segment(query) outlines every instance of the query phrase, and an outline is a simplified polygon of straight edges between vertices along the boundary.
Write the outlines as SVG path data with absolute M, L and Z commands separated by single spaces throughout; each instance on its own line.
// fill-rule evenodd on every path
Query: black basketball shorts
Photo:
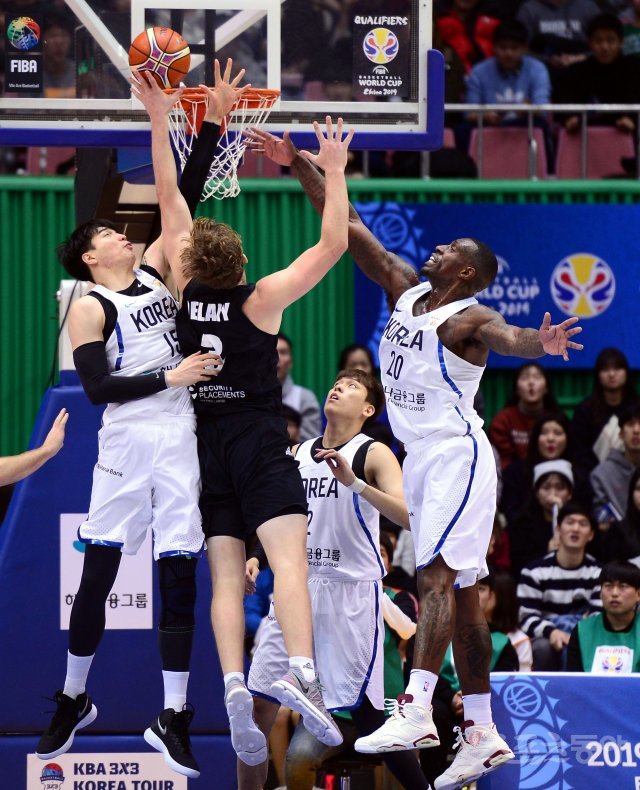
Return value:
M 197 426 L 198 448 L 202 486 L 200 503 L 205 537 L 230 536 L 243 540 L 251 536 L 261 524 L 279 515 L 292 514 L 307 514 L 307 503 L 297 463 L 290 451 L 286 423 L 282 417 L 272 414 L 244 412 L 208 420 L 200 419 Z

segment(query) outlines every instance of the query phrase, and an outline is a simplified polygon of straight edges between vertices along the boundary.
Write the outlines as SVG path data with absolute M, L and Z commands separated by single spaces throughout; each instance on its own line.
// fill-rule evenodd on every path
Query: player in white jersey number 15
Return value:
M 364 752 L 425 748 L 437 743 L 431 712 L 433 690 L 446 650 L 451 641 L 463 695 L 465 723 L 459 734 L 457 755 L 452 765 L 435 783 L 436 790 L 453 790 L 481 777 L 515 757 L 495 728 L 491 715 L 489 671 L 492 647 L 489 630 L 479 607 L 477 580 L 486 573 L 485 561 L 496 504 L 496 477 L 493 455 L 472 403 L 490 351 L 532 359 L 552 353 L 568 360 L 569 350 L 583 347 L 571 339 L 581 331 L 574 317 L 554 326 L 547 312 L 539 330 L 509 326 L 499 313 L 478 303 L 474 296 L 492 283 L 497 273 L 497 259 L 491 250 L 480 241 L 464 237 L 436 248 L 419 273 L 409 263 L 384 248 L 350 206 L 349 251 L 365 274 L 384 289 L 394 310 L 381 340 L 380 361 L 389 415 L 394 433 L 408 448 L 402 477 L 416 552 L 420 607 L 413 667 L 407 692 L 399 698 L 397 710 L 378 731 L 356 742 L 356 750 Z M 316 210 L 322 211 L 324 189 L 320 172 L 300 156 L 290 142 L 256 130 L 253 134 L 253 149 L 294 170 Z M 429 281 L 420 284 L 419 274 Z

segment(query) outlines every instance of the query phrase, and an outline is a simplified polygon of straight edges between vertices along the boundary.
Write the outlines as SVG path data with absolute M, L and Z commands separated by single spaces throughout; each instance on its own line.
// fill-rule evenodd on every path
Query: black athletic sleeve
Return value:
M 253 544 L 248 551 L 247 559 L 252 559 L 254 558 L 258 560 L 258 566 L 261 571 L 269 567 L 269 565 L 266 553 L 259 539 L 255 536 L 255 540 L 251 543 Z
M 81 345 L 73 353 L 74 363 L 83 387 L 90 401 L 95 405 L 113 402 L 125 402 L 145 397 L 166 389 L 167 385 L 164 371 L 153 374 L 130 376 L 117 376 L 109 374 L 105 343 L 101 341 L 95 341 Z
M 193 147 L 185 165 L 179 187 L 193 217 L 197 206 L 200 201 L 209 170 L 220 136 L 220 128 L 217 124 L 210 122 L 203 122 L 199 134 L 193 143 Z
M 567 646 L 567 671 L 574 672 L 583 672 L 585 671 L 583 663 L 578 633 L 578 627 L 576 626 L 571 633 L 568 645 Z

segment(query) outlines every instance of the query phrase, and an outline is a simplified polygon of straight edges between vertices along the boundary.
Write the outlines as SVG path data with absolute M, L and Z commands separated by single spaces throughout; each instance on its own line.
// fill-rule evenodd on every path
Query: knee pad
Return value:
M 192 630 L 195 625 L 194 613 L 196 596 L 196 581 L 195 577 L 197 560 L 193 558 L 180 556 L 161 558 L 158 562 L 160 587 L 162 606 L 159 628 L 165 631 L 179 631 Z

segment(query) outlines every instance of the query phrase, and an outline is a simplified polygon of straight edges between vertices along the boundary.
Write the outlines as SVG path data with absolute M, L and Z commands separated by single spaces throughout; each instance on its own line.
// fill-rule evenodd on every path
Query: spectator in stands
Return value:
M 503 471 L 503 489 L 500 501 L 500 509 L 510 523 L 523 508 L 523 494 L 530 491 L 533 483 L 533 470 L 536 465 L 542 462 L 561 458 L 571 460 L 569 433 L 570 425 L 568 418 L 561 412 L 554 414 L 548 414 L 538 419 L 533 425 L 525 459 L 517 458 Z
M 509 523 L 508 530 L 511 565 L 511 571 L 517 577 L 524 567 L 538 557 L 557 548 L 557 538 L 556 523 L 558 511 L 570 501 L 573 492 L 574 480 L 571 464 L 564 458 L 538 463 L 534 468 L 532 493 L 524 499 L 524 503 L 519 513 Z
M 591 54 L 587 59 L 568 68 L 557 85 L 556 100 L 562 103 L 595 104 L 605 103 L 622 104 L 640 103 L 640 57 L 623 55 L 623 25 L 615 15 L 602 14 L 589 21 L 587 32 Z M 588 123 L 600 126 L 614 125 L 622 131 L 630 133 L 636 131 L 636 119 L 633 113 L 624 114 L 598 113 L 589 113 Z M 574 114 L 564 118 L 564 127 L 570 132 L 577 132 L 581 124 L 581 116 Z
M 517 17 L 527 28 L 529 33 L 531 51 L 543 60 L 550 69 L 552 80 L 565 68 L 584 59 L 588 51 L 587 38 L 587 26 L 590 20 L 601 12 L 598 6 L 593 0 L 526 0 L 520 8 Z
M 436 19 L 436 31 L 444 46 L 452 48 L 463 65 L 466 75 L 470 72 L 473 65 L 478 62 L 493 55 L 493 35 L 501 20 L 485 14 L 481 0 L 452 0 L 449 10 L 444 13 Z
M 337 367 L 338 371 L 349 369 L 359 369 L 370 375 L 376 376 L 377 372 L 374 357 L 369 347 L 356 343 L 345 347 L 341 350 Z
M 534 362 L 526 362 L 515 373 L 513 391 L 504 409 L 496 414 L 490 425 L 489 438 L 498 452 L 503 471 L 515 458 L 526 458 L 531 430 L 537 419 L 544 414 L 550 412 L 558 413 L 560 409 L 551 391 L 550 383 L 547 374 L 539 364 Z
M 632 476 L 640 466 L 640 404 L 626 410 L 619 415 L 620 435 L 624 449 L 612 449 L 606 459 L 598 464 L 592 472 L 590 478 L 594 494 L 594 514 L 600 530 L 607 531 L 613 522 L 622 520 L 625 516 L 629 497 L 629 487 Z
M 466 102 L 472 104 L 498 104 L 503 103 L 535 105 L 549 103 L 551 99 L 551 85 L 547 69 L 543 63 L 527 55 L 528 34 L 525 25 L 515 20 L 504 22 L 496 29 L 494 36 L 494 57 L 489 58 L 473 66 L 467 84 Z M 492 111 L 483 114 L 483 123 L 490 126 L 501 126 L 524 125 L 527 121 L 526 115 L 513 112 L 503 113 Z M 471 112 L 466 116 L 471 123 L 477 123 L 479 113 Z
M 43 27 L 43 85 L 45 98 L 76 98 L 76 69 L 74 60 L 70 56 L 72 41 L 72 31 L 66 19 L 60 16 L 49 16 Z
M 523 569 L 517 591 L 520 605 L 520 627 L 533 641 L 533 668 L 537 671 L 555 671 L 563 669 L 566 664 L 566 649 L 571 632 L 578 621 L 601 608 L 599 579 L 601 566 L 585 550 L 594 535 L 594 523 L 588 509 L 577 503 L 569 503 L 560 510 L 558 518 L 558 548 Z
M 613 522 L 608 530 L 601 534 L 601 541 L 602 545 L 601 552 L 603 562 L 608 562 L 614 560 L 631 560 L 640 556 L 640 469 L 636 469 L 633 473 L 630 481 L 628 499 L 625 516 L 620 520 Z
M 293 446 L 300 443 L 301 439 L 300 433 L 301 431 L 301 422 L 302 418 L 299 412 L 287 405 L 283 404 L 282 411 L 282 415 L 287 422 L 287 430 L 288 430 L 290 446 Z
M 390 558 L 390 566 L 385 577 L 385 583 L 391 587 L 406 590 L 417 596 L 417 584 L 415 576 L 415 553 L 411 533 L 394 524 L 385 517 L 381 516 L 380 523 L 381 534 L 384 533 L 385 539 L 391 543 L 392 551 Z M 408 535 L 409 541 L 405 540 Z
M 577 405 L 573 415 L 571 437 L 574 463 L 582 474 L 588 475 L 599 462 L 605 459 L 614 447 L 620 448 L 618 414 L 630 406 L 640 404 L 640 400 L 632 382 L 627 358 L 619 349 L 610 347 L 602 350 L 598 355 L 595 365 L 593 393 Z
M 9 486 L 25 478 L 36 471 L 57 454 L 63 447 L 65 435 L 65 429 L 69 415 L 66 409 L 62 409 L 54 420 L 53 424 L 41 446 L 14 456 L 0 457 L 0 486 Z
M 279 359 L 277 369 L 278 378 L 282 387 L 282 402 L 300 413 L 301 417 L 300 438 L 302 442 L 321 434 L 321 423 L 320 408 L 318 400 L 314 393 L 310 390 L 295 384 L 290 374 L 291 369 L 293 365 L 292 342 L 283 332 L 278 334 L 277 348 Z
M 631 0 L 630 5 L 632 6 L 620 17 L 623 24 L 623 53 L 626 55 L 635 55 L 640 54 L 640 0 Z
M 517 655 L 519 664 L 519 671 L 531 672 L 533 658 L 531 640 L 519 627 L 519 608 L 515 582 L 511 574 L 503 570 L 492 569 L 489 575 L 478 581 L 478 589 L 480 600 L 480 605 L 492 633 L 506 635 Z
M 603 613 L 580 621 L 571 633 L 567 653 L 567 671 L 614 675 L 640 673 L 640 619 L 637 615 L 637 608 L 640 601 L 640 569 L 628 561 L 613 561 L 604 566 L 600 578 Z

